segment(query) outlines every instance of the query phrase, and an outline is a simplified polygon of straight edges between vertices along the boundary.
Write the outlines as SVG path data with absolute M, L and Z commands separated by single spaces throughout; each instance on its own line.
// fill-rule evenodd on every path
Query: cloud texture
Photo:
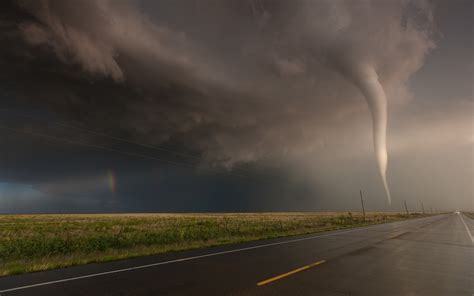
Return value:
M 203 163 L 232 166 L 250 162 L 271 163 L 278 161 L 304 172 L 310 166 L 319 168 L 318 173 L 310 174 L 319 183 L 334 184 L 335 176 L 353 176 L 358 174 L 357 170 L 345 167 L 343 174 L 334 167 L 355 156 L 363 155 L 361 174 L 373 177 L 374 159 L 366 157 L 365 152 L 371 150 L 370 112 L 352 73 L 358 64 L 370 65 L 375 71 L 388 99 L 389 117 L 407 105 L 413 98 L 408 82 L 423 65 L 427 56 L 435 46 L 433 39 L 434 19 L 431 5 L 424 1 L 397 0 L 389 1 L 367 0 L 275 1 L 257 0 L 235 1 L 144 1 L 108 0 L 86 1 L 60 0 L 19 0 L 2 2 L 0 11 L 0 79 L 7 82 L 0 87 L 4 97 L 30 107 L 44 109 L 74 124 L 152 145 L 162 145 L 198 155 Z M 401 131 L 411 130 L 399 123 L 397 133 L 388 134 L 389 149 L 392 136 L 395 148 L 408 146 Z M 103 144 L 103 138 L 83 137 L 90 144 Z M 48 185 L 48 193 L 55 191 L 47 179 L 36 182 Z M 69 136 L 68 132 L 59 132 L 58 136 Z M 14 125 L 25 125 L 21 120 Z
M 136 1 L 42 1 L 19 1 L 17 6 L 28 17 L 16 24 L 17 34 L 23 39 L 30 64 L 46 56 L 52 61 L 35 75 L 57 76 L 72 71 L 66 82 L 80 86 L 79 95 L 74 89 L 49 91 L 45 86 L 32 100 L 45 100 L 58 110 L 74 112 L 95 127 L 106 125 L 90 112 L 100 112 L 114 116 L 114 109 L 120 109 L 121 128 L 138 138 L 157 144 L 176 138 L 205 153 L 209 159 L 226 162 L 251 161 L 270 155 L 296 154 L 315 149 L 323 142 L 328 128 L 347 124 L 365 108 L 362 96 L 340 69 L 343 59 L 354 63 L 364 61 L 374 66 L 387 93 L 392 108 L 411 97 L 405 85 L 410 76 L 420 68 L 427 53 L 433 46 L 430 36 L 431 11 L 422 2 L 396 1 L 243 1 L 206 1 L 190 5 L 181 1 L 150 3 L 146 14 Z M 115 90 L 120 87 L 127 88 L 128 94 Z M 164 14 L 177 16 L 175 20 Z

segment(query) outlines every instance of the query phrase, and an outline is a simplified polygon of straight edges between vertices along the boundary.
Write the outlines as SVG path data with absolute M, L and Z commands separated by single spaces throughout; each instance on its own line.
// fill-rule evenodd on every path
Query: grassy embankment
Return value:
M 9 275 L 50 269 L 95 262 L 99 262 L 174 251 L 199 248 L 264 239 L 303 234 L 395 221 L 422 216 L 418 214 L 407 215 L 396 213 L 369 213 L 365 221 L 360 213 L 355 214 L 347 213 L 260 213 L 258 214 L 163 214 L 71 215 L 0 215 L 0 275 Z
M 463 212 L 463 214 L 472 219 L 474 219 L 474 212 Z

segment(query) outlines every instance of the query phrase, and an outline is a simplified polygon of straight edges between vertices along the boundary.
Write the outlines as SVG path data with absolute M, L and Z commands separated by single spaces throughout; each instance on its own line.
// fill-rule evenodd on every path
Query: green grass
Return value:
M 397 213 L 369 213 L 365 222 L 361 214 L 343 213 L 264 213 L 250 214 L 125 214 L 67 215 L 0 215 L 0 275 L 9 275 L 50 269 L 94 262 L 100 262 L 168 252 L 280 237 L 320 232 L 325 231 L 394 221 L 421 216 L 421 214 L 406 215 Z

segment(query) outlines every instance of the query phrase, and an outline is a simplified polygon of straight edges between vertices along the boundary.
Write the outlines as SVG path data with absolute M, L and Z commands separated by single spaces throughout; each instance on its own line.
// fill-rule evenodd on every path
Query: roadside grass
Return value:
M 474 212 L 463 212 L 463 214 L 471 219 L 474 219 Z
M 0 275 L 4 276 L 71 266 L 96 262 L 101 262 L 176 251 L 193 249 L 288 236 L 306 234 L 395 221 L 424 216 L 418 213 L 407 215 L 399 213 L 368 213 L 365 221 L 360 213 L 231 213 L 229 214 L 103 214 L 83 215 L 77 214 L 39 215 L 0 215 Z

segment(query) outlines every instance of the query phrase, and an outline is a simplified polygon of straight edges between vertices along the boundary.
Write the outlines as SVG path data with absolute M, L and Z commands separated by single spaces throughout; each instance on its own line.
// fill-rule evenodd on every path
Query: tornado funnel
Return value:
M 387 163 L 388 159 L 387 154 L 387 99 L 385 92 L 373 67 L 366 65 L 359 65 L 356 70 L 353 78 L 355 83 L 362 93 L 367 101 L 372 117 L 373 134 L 375 155 L 384 187 L 387 195 L 388 203 L 391 204 L 392 200 L 388 186 L 387 179 Z
M 352 68 L 350 72 L 351 79 L 357 86 L 365 97 L 372 115 L 373 132 L 374 150 L 379 170 L 386 193 L 389 204 L 391 204 L 391 196 L 387 181 L 386 174 L 388 158 L 386 144 L 387 118 L 387 99 L 383 88 L 379 81 L 378 75 L 377 74 L 373 67 L 367 64 L 359 64 Z

